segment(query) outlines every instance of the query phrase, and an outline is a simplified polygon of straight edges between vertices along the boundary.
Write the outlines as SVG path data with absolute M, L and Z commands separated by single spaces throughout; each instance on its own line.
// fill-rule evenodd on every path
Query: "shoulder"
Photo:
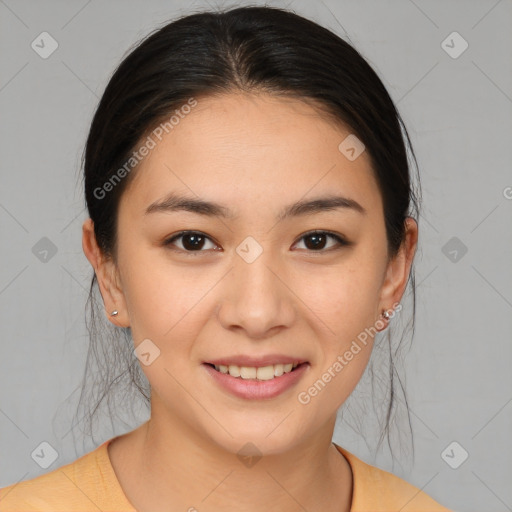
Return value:
M 49 472 L 31 479 L 16 483 L 0 489 L 0 512 L 44 512 L 71 511 L 75 512 L 95 510 L 119 510 L 119 504 L 123 503 L 123 496 L 118 496 L 116 486 L 112 486 L 112 469 L 108 462 L 107 446 L 110 440 L 90 452 L 82 456 L 73 462 Z M 130 512 L 134 509 L 129 508 Z
M 351 466 L 353 477 L 353 491 L 351 512 L 392 512 L 399 510 L 403 512 L 453 512 L 441 505 L 420 489 L 391 473 L 364 462 L 348 451 L 335 444 L 336 448 L 343 454 Z

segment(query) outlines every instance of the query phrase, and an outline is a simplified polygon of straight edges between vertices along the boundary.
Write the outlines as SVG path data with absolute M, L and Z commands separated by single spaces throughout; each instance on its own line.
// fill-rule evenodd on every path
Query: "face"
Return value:
M 333 427 L 337 410 L 358 383 L 372 351 L 372 337 L 361 334 L 375 326 L 381 312 L 399 301 L 405 286 L 414 243 L 414 231 L 409 252 L 393 260 L 388 258 L 382 201 L 367 152 L 352 160 L 337 148 L 351 131 L 334 125 L 311 106 L 301 101 L 260 95 L 231 94 L 203 99 L 164 136 L 139 165 L 119 204 L 117 262 L 93 265 L 102 276 L 99 280 L 107 310 L 118 309 L 119 315 L 112 321 L 131 328 L 135 347 L 145 354 L 140 363 L 152 387 L 152 421 L 191 433 L 235 453 L 249 440 L 263 453 L 279 453 Z M 216 203 L 200 206 L 192 202 Z

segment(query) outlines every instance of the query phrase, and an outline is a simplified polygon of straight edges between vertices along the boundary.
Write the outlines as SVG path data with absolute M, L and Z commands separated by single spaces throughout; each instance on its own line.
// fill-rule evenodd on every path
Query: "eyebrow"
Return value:
M 182 196 L 175 193 L 171 193 L 164 198 L 154 202 L 146 208 L 145 214 L 157 212 L 169 213 L 175 211 L 185 211 L 201 215 L 212 217 L 220 217 L 228 219 L 236 218 L 234 213 L 227 207 L 217 203 L 191 197 Z M 283 208 L 283 209 L 277 216 L 278 222 L 290 217 L 313 214 L 338 209 L 346 209 L 355 211 L 363 215 L 367 213 L 366 209 L 356 201 L 347 197 L 332 195 L 306 200 L 300 200 Z

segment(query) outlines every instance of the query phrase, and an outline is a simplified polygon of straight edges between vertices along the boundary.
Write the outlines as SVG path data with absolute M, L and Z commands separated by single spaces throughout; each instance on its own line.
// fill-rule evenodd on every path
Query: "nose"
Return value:
M 266 338 L 281 330 L 291 326 L 295 320 L 296 310 L 294 306 L 294 296 L 283 269 L 270 255 L 270 251 L 265 251 L 254 261 L 249 263 L 236 254 L 233 261 L 234 267 L 227 277 L 227 284 L 217 309 L 217 315 L 220 322 L 225 329 L 243 331 L 248 338 L 259 339 Z

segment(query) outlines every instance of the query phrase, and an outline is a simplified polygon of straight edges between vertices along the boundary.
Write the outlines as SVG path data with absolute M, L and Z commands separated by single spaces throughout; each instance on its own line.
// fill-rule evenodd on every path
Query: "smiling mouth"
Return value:
M 252 367 L 233 365 L 216 365 L 209 363 L 205 363 L 209 366 L 213 368 L 220 373 L 226 374 L 232 377 L 247 380 L 261 380 L 259 381 L 271 380 L 278 378 L 285 374 L 293 372 L 298 368 L 308 364 L 309 363 L 294 363 L 270 365 L 259 367 Z

